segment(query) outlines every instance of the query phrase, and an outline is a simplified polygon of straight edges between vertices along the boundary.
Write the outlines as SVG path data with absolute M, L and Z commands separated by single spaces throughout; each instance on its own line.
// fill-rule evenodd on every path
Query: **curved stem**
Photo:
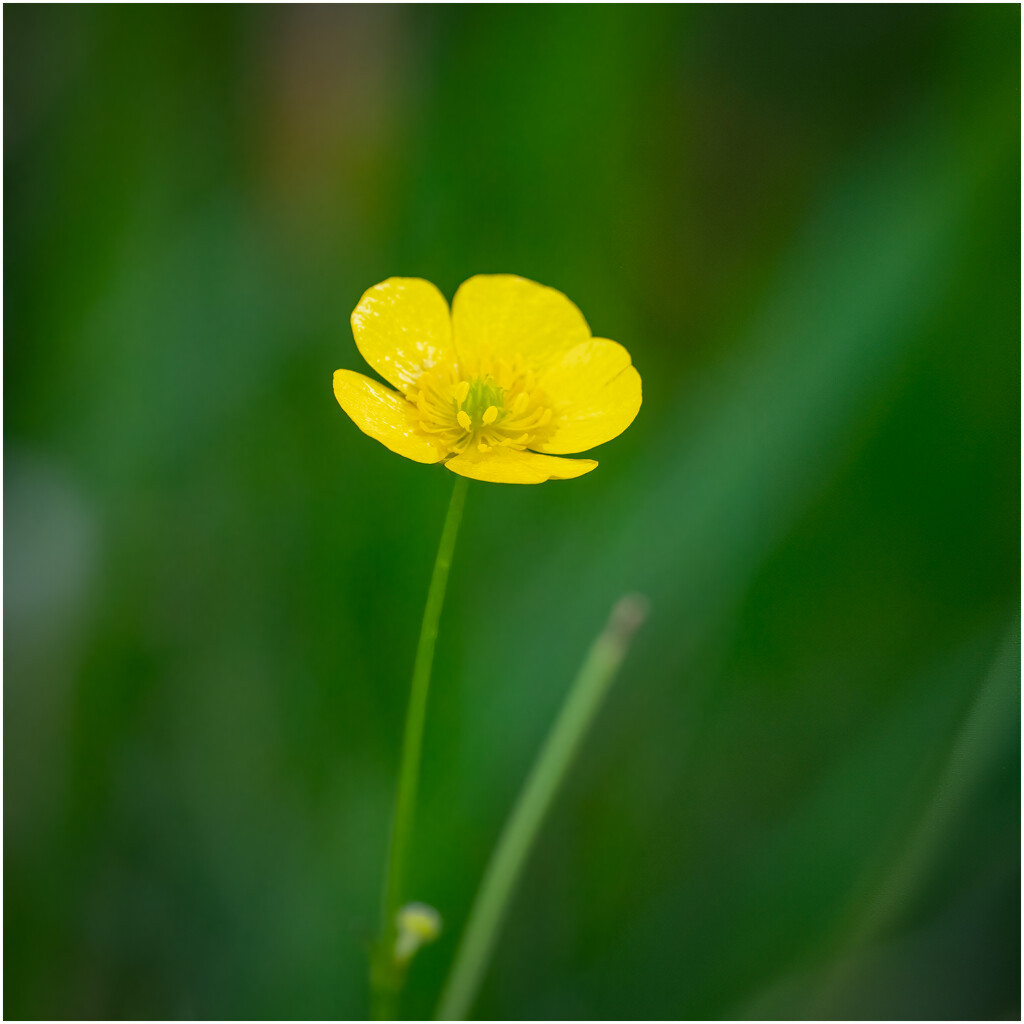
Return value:
M 426 601 L 414 666 L 405 724 L 398 781 L 382 903 L 380 932 L 371 967 L 371 985 L 375 1019 L 392 1019 L 404 974 L 394 958 L 395 919 L 404 899 L 403 886 L 409 843 L 414 821 L 420 766 L 424 726 L 434 651 L 450 568 L 468 486 L 468 479 L 460 476 L 456 480 L 443 529 Z
M 618 601 L 603 632 L 597 637 L 580 669 L 559 714 L 535 762 L 494 849 L 470 913 L 435 1019 L 444 1020 L 465 1020 L 493 952 L 510 899 L 544 819 L 602 701 L 627 652 L 631 637 L 646 615 L 647 601 L 638 595 L 630 595 Z

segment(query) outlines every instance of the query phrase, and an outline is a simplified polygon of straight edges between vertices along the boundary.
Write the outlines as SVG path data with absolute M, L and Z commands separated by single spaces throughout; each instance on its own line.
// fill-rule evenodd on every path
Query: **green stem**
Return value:
M 492 955 L 511 896 L 544 819 L 594 717 L 628 649 L 631 636 L 646 615 L 646 601 L 638 596 L 627 596 L 618 602 L 604 631 L 596 639 L 578 673 L 560 713 L 539 754 L 499 838 L 477 893 L 436 1015 L 438 1020 L 465 1020 Z
M 426 601 L 414 666 L 405 724 L 400 766 L 382 904 L 380 933 L 371 968 L 371 986 L 375 1020 L 392 1020 L 404 973 L 394 959 L 395 927 L 396 914 L 404 902 L 403 886 L 409 843 L 415 815 L 424 726 L 434 651 L 450 568 L 468 486 L 468 479 L 460 476 L 456 479 L 440 541 Z

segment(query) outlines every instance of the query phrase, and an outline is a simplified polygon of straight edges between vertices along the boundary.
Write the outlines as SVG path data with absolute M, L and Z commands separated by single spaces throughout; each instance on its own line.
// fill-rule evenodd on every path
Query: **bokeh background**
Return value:
M 654 608 L 538 843 L 475 1011 L 485 1018 L 1019 1018 L 1019 6 L 1013 5 L 94 6 L 5 8 L 5 1013 L 6 1017 L 361 1018 L 368 1012 L 364 957 L 375 919 L 400 731 L 419 617 L 452 477 L 396 457 L 357 431 L 331 397 L 335 368 L 363 369 L 347 320 L 363 289 L 390 275 L 426 276 L 449 295 L 474 272 L 516 272 L 564 290 L 599 333 L 625 343 L 644 377 L 645 404 L 633 428 L 600 451 L 597 473 L 540 487 L 471 486 L 438 652 L 413 871 L 413 895 L 440 908 L 448 930 L 413 966 L 404 1013 L 430 1015 L 486 854 L 587 646 L 621 593 L 643 591 Z

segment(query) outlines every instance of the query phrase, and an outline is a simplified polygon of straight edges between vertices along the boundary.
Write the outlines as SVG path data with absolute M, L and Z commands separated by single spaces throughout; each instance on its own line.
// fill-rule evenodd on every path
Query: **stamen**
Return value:
M 457 417 L 458 422 L 465 430 L 469 430 L 472 425 L 472 421 L 469 415 L 464 410 L 459 410 Z M 468 391 L 468 384 L 467 389 Z
M 487 408 L 483 414 L 482 418 L 484 423 L 489 425 L 495 421 L 499 412 L 496 407 L 492 405 Z
M 461 405 L 465 400 L 468 394 L 470 387 L 469 381 L 463 380 L 455 387 L 455 395 L 457 402 Z
M 518 415 L 524 412 L 528 406 L 530 401 L 528 393 L 524 391 L 517 396 L 513 404 L 512 411 L 514 414 Z

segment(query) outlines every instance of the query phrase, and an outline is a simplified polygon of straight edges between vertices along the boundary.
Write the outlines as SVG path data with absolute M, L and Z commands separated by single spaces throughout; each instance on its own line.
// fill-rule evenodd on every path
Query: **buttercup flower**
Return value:
M 392 390 L 357 372 L 341 369 L 334 373 L 334 393 L 341 406 L 361 430 L 398 454 L 421 463 L 440 463 L 461 476 L 492 482 L 529 483 L 577 477 L 597 467 L 597 461 L 555 457 L 588 450 L 619 435 L 633 421 L 641 404 L 641 379 L 623 345 L 593 336 L 582 314 L 566 296 L 556 290 L 514 275 L 480 275 L 470 278 L 457 291 L 450 314 L 446 299 L 432 283 L 416 278 L 391 278 L 367 290 L 350 318 L 356 343 L 366 362 L 398 390 Z

